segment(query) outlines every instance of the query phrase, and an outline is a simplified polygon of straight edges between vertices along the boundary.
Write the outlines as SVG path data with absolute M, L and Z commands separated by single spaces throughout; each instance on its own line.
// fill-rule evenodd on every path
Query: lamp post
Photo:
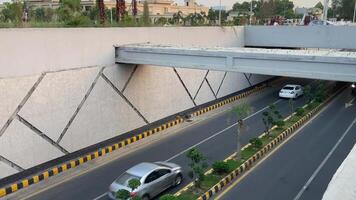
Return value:
M 252 22 L 252 16 L 253 10 L 252 12 L 253 8 L 253 0 L 251 0 L 250 4 L 250 8 L 249 19 L 249 23 L 251 26 Z
M 356 10 L 356 0 L 355 2 L 354 11 L 353 18 L 353 22 L 355 22 Z
M 222 9 L 221 5 L 222 7 L 221 2 L 221 0 L 219 2 L 219 26 L 221 26 L 221 14 L 222 10 L 220 9 Z
M 323 16 L 323 20 L 325 21 L 326 24 L 328 10 L 329 0 L 324 0 Z

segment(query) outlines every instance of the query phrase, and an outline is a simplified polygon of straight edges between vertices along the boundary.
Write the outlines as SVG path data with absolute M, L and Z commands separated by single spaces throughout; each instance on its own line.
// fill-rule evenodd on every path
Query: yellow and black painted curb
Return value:
M 342 88 L 336 92 L 321 104 L 317 107 L 312 110 L 307 114 L 295 123 L 290 127 L 279 134 L 279 136 L 265 146 L 246 161 L 239 167 L 226 176 L 215 185 L 197 199 L 198 200 L 207 200 L 211 198 L 215 194 L 222 190 L 224 186 L 232 182 L 235 178 L 243 173 L 250 168 L 264 156 L 272 150 L 288 137 L 294 133 L 297 129 L 303 125 L 317 113 L 335 96 L 345 88 Z
M 155 134 L 166 129 L 174 126 L 183 122 L 184 122 L 184 119 L 178 116 L 177 119 L 168 122 L 155 128 L 149 130 L 142 133 L 105 147 L 98 150 L 65 163 L 49 169 L 43 172 L 28 178 L 22 180 L 8 186 L 4 188 L 0 188 L 0 198 L 10 194 L 46 179 L 67 170 L 78 166 L 89 161 L 102 156 L 115 150 L 119 149 Z M 268 85 L 264 83 L 249 90 L 229 98 L 207 107 L 201 109 L 192 113 L 193 116 L 197 116 L 225 105 L 246 97 L 253 93 L 257 92 L 261 90 Z
M 267 85 L 268 84 L 263 84 L 258 86 L 257 86 L 252 89 L 237 95 L 226 99 L 222 101 L 207 107 L 201 109 L 192 113 L 193 116 L 198 116 L 215 109 L 227 104 L 231 103 L 235 101 L 246 97 L 265 88 Z
M 83 156 L 70 161 L 45 171 L 37 175 L 24 179 L 5 188 L 0 188 L 0 197 L 3 197 L 7 195 L 15 192 L 20 189 L 27 187 L 30 185 L 37 183 L 50 177 L 72 168 L 76 167 L 86 162 L 102 156 L 115 150 L 120 149 L 130 144 L 148 137 L 166 129 L 181 123 L 184 121 L 182 118 L 177 118 L 176 120 L 170 121 L 162 125 L 134 136 L 113 144 L 109 146 L 107 146 L 89 154 Z

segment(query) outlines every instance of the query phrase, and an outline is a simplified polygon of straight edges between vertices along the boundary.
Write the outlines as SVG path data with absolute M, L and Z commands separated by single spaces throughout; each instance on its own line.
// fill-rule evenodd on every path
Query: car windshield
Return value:
M 142 177 L 135 176 L 126 172 L 125 173 L 120 176 L 120 177 L 115 180 L 115 183 L 125 186 L 128 186 L 128 182 L 132 179 L 136 179 L 140 180 L 141 178 Z
M 284 90 L 293 90 L 295 88 L 293 87 L 287 86 L 282 89 Z

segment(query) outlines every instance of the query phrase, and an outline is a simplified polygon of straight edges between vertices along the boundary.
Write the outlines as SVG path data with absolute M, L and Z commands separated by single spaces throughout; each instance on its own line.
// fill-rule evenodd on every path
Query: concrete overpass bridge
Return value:
M 245 32 L 245 46 L 254 48 L 235 47 L 237 48 L 215 47 L 206 48 L 198 47 L 177 46 L 144 44 L 120 45 L 115 47 L 116 63 L 155 65 L 169 67 L 177 67 L 197 69 L 240 72 L 247 73 L 282 76 L 355 82 L 356 80 L 356 41 L 354 37 L 356 34 L 356 26 L 321 26 L 319 27 L 283 27 L 275 29 L 263 27 L 246 27 Z

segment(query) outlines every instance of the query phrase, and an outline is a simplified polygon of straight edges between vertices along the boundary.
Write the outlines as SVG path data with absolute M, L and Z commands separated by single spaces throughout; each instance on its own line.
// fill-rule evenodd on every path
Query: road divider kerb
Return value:
M 179 190 L 179 191 L 174 194 L 174 196 L 178 196 L 183 192 L 187 190 L 195 184 L 192 182 L 191 182 L 183 188 Z M 224 162 L 225 162 L 232 159 L 236 156 L 236 152 L 232 154 L 225 159 L 224 158 Z M 241 152 L 252 145 L 251 143 L 247 143 L 246 145 L 241 148 Z M 204 175 L 208 175 L 212 173 L 213 172 L 213 168 L 211 168 L 205 172 Z M 286 121 L 296 114 L 295 112 L 285 118 L 283 121 Z M 257 138 L 261 138 L 260 139 L 266 135 L 266 132 L 264 132 Z M 269 129 L 269 132 L 278 127 L 276 126 L 274 126 Z M 302 107 L 305 108 L 306 106 L 306 105 Z
M 155 134 L 164 130 L 172 127 L 182 123 L 184 119 L 178 115 L 177 119 L 170 121 L 152 129 L 145 131 L 142 133 L 105 147 L 91 153 L 67 162 L 58 166 L 54 167 L 39 174 L 22 180 L 12 184 L 4 188 L 0 188 L 0 198 L 13 193 L 21 189 L 47 179 L 62 172 L 69 170 L 89 161 L 102 156 L 113 151 L 117 150 Z M 192 113 L 191 116 L 198 116 L 223 106 L 227 104 L 235 102 L 237 100 L 244 98 L 265 88 L 268 84 L 262 84 L 242 93 L 219 102 L 207 107 L 201 109 Z
M 263 157 L 276 147 L 284 140 L 295 133 L 297 129 L 303 125 L 323 108 L 327 103 L 331 101 L 331 99 L 341 92 L 345 87 L 341 88 L 328 97 L 325 101 L 315 108 L 308 113 L 303 117 L 281 133 L 273 140 L 263 147 L 251 157 L 247 160 L 239 167 L 226 176 L 220 181 L 206 192 L 196 200 L 207 200 L 211 198 L 215 194 L 222 190 L 226 185 L 230 183 L 238 176 L 249 169 L 257 162 Z
M 212 105 L 205 108 L 203 108 L 199 110 L 192 113 L 193 116 L 198 116 L 215 109 L 227 104 L 231 103 L 235 101 L 246 97 L 265 88 L 268 85 L 266 84 L 262 84 L 262 85 L 254 87 L 253 89 L 247 91 L 222 101 Z

